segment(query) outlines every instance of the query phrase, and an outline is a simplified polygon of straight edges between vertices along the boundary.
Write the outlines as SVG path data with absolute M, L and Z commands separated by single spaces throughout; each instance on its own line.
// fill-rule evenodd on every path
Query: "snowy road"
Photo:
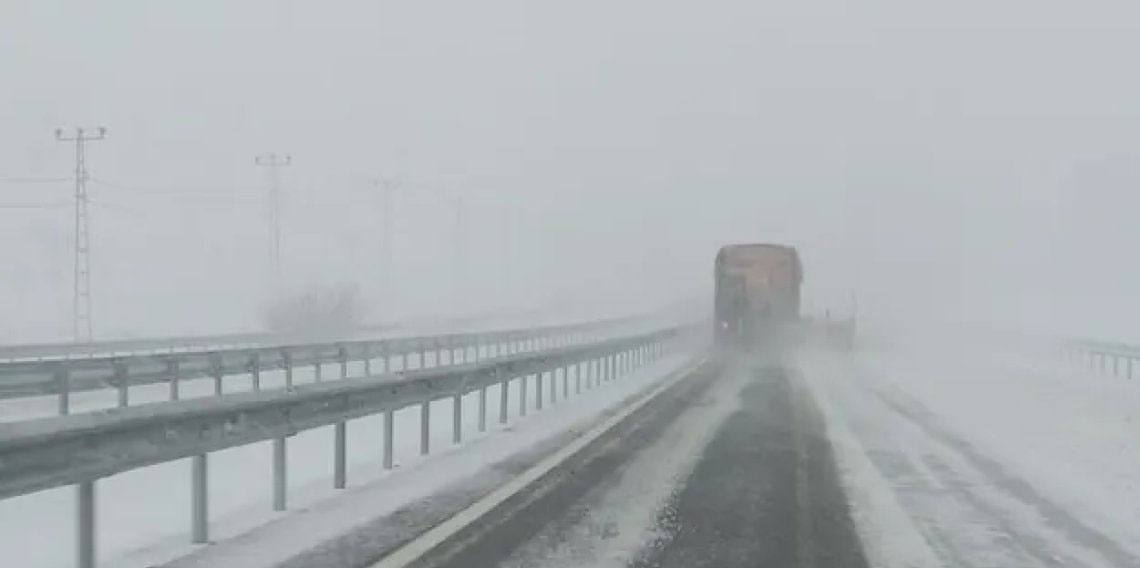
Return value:
M 749 366 L 716 376 L 695 377 L 668 390 L 550 474 L 421 557 L 411 566 L 495 566 L 506 568 L 752 566 L 926 568 L 1140 568 L 1132 488 L 1140 474 L 1131 440 L 1136 387 L 1009 367 L 1005 356 L 988 359 L 980 354 L 955 365 L 933 353 L 919 353 L 919 365 L 896 352 L 801 354 L 778 365 Z
M 860 542 L 847 514 L 847 501 L 839 483 L 821 418 L 793 370 L 772 366 L 699 373 L 669 389 L 568 460 L 560 468 L 518 494 L 469 528 L 420 557 L 412 566 L 498 566 L 503 568 L 596 566 L 601 567 L 743 567 L 747 566 L 866 567 Z

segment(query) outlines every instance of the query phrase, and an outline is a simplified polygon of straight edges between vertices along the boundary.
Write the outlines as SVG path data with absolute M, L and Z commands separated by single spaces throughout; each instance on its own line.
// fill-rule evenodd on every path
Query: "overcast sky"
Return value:
M 0 340 L 66 337 L 70 327 L 70 185 L 66 182 L 27 184 L 10 178 L 69 176 L 73 149 L 53 140 L 54 127 L 107 125 L 108 139 L 90 145 L 96 335 L 227 331 L 255 327 L 268 290 L 265 171 L 252 164 L 257 153 L 289 153 L 294 164 L 283 171 L 285 276 L 291 289 L 354 281 L 374 299 L 376 318 L 456 311 L 558 305 L 571 312 L 614 311 L 707 298 L 716 246 L 729 241 L 786 242 L 799 247 L 805 259 L 808 307 L 844 311 L 855 291 L 866 315 L 887 319 L 954 319 L 1140 340 L 1140 263 L 1134 256 L 1140 200 L 1140 81 L 1133 69 L 1140 44 L 1140 8 L 1133 2 L 1030 0 L 702 1 L 654 0 L 549 2 L 520 0 L 385 2 L 0 0 L 0 181 L 0 205 L 45 204 L 48 210 L 0 209 Z M 396 180 L 393 292 L 382 302 L 378 175 Z

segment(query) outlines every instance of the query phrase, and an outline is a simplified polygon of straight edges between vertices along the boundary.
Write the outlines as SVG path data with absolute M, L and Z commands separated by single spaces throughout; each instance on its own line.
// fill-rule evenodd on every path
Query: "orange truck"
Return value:
M 714 274 L 715 284 L 715 332 L 718 343 L 753 344 L 774 328 L 799 322 L 802 275 L 802 267 L 797 251 L 792 247 L 773 244 L 739 244 L 721 247 L 716 257 Z
M 849 350 L 854 345 L 855 317 L 845 320 L 806 317 L 801 312 L 801 289 L 803 278 L 802 264 L 795 248 L 776 244 L 738 244 L 721 247 L 716 257 L 714 274 L 715 282 L 715 337 L 718 345 L 742 347 L 786 347 L 796 345 Z

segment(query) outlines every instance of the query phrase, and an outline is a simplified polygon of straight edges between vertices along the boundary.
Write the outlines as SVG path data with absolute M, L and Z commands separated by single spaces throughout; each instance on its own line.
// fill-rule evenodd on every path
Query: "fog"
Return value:
M 1140 9 L 1133 2 L 824 0 L 810 2 L 676 1 L 303 2 L 4 0 L 0 16 L 0 342 L 67 338 L 70 331 L 73 148 L 53 139 L 54 128 L 106 125 L 108 138 L 89 145 L 94 313 L 96 337 L 253 330 L 270 291 L 354 283 L 370 298 L 372 321 L 505 310 L 542 310 L 583 317 L 709 302 L 715 248 L 727 242 L 779 242 L 797 245 L 804 259 L 807 309 L 848 312 L 856 295 L 862 317 L 889 322 L 956 321 L 1073 335 L 1140 340 L 1137 263 L 1128 254 L 1140 231 L 1133 219 L 1140 176 L 1140 83 L 1132 69 L 1140 44 Z M 266 170 L 253 164 L 256 154 L 291 154 L 292 165 L 282 170 L 282 277 L 273 285 L 268 267 Z M 381 177 L 393 185 L 391 271 L 384 271 L 383 195 L 373 183 Z

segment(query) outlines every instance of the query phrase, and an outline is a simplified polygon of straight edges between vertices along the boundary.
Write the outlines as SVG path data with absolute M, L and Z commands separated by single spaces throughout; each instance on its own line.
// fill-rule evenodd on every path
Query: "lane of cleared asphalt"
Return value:
M 753 366 L 742 370 L 736 410 L 727 415 L 696 457 L 696 463 L 684 479 L 668 481 L 677 486 L 657 509 L 648 541 L 629 544 L 621 563 L 635 568 L 678 567 L 867 567 L 862 548 L 849 516 L 847 501 L 838 478 L 822 418 L 793 369 L 776 366 Z M 553 470 L 492 509 L 483 518 L 435 546 L 408 565 L 417 567 L 548 566 L 555 559 L 521 552 L 571 546 L 593 546 L 571 540 L 619 538 L 622 531 L 636 531 L 637 527 L 613 526 L 580 530 L 612 492 L 627 490 L 631 484 L 651 484 L 654 468 L 630 468 L 646 448 L 672 441 L 661 437 L 718 383 L 729 378 L 707 369 L 667 390 Z M 587 565 L 612 564 L 612 559 L 594 558 Z M 659 475 L 669 475 L 670 467 L 659 467 Z

